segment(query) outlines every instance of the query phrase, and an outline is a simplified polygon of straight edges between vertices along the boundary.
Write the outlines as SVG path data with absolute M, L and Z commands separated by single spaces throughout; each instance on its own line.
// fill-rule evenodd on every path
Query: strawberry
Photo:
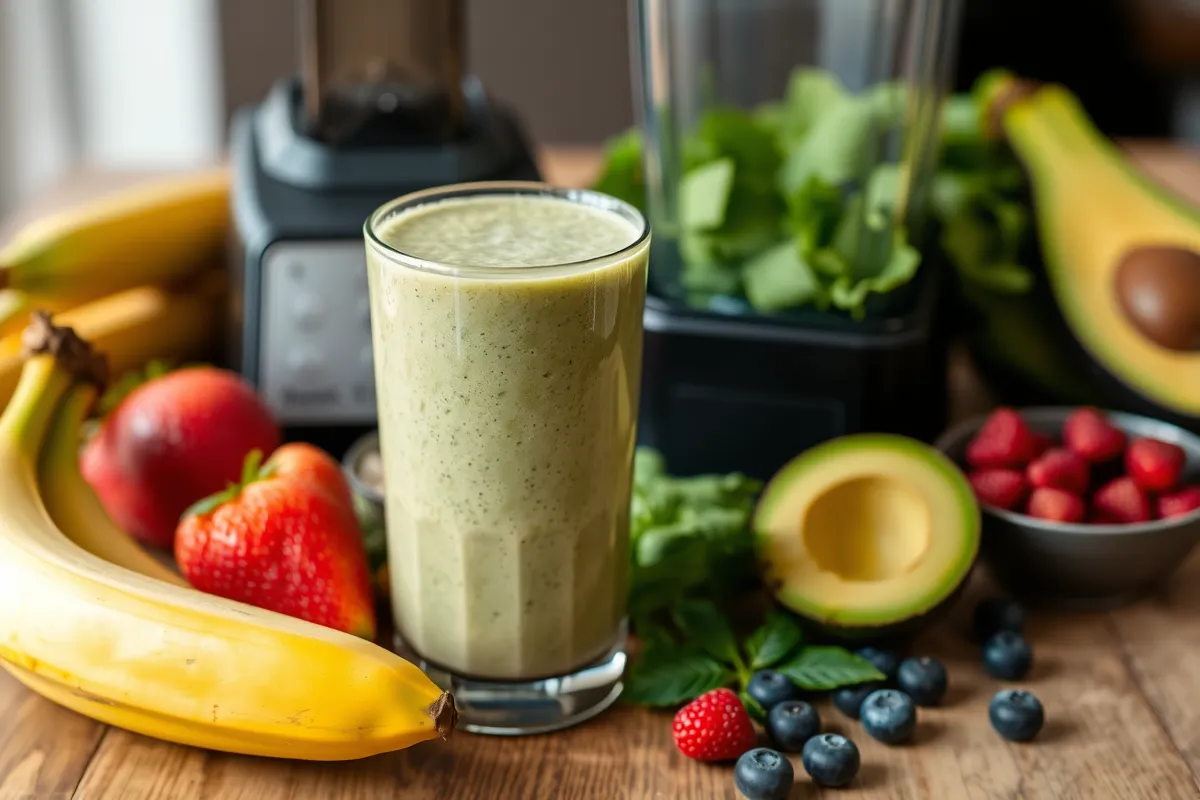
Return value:
M 289 443 L 281 447 L 271 455 L 270 464 L 275 476 L 288 478 L 309 484 L 314 488 L 328 492 L 333 499 L 348 508 L 354 508 L 353 493 L 339 463 L 324 451 L 311 445 L 300 443 Z
M 702 761 L 733 761 L 756 745 L 756 734 L 751 720 L 741 701 L 730 689 L 721 688 L 707 692 L 685 706 L 676 714 L 673 724 L 673 738 L 679 751 L 690 758 Z
M 375 615 L 367 564 L 360 531 L 352 508 L 344 501 L 343 490 L 316 476 L 333 476 L 334 460 L 310 445 L 285 445 L 260 468 L 261 452 L 253 451 L 246 457 L 241 481 L 187 509 L 175 537 L 175 553 L 180 569 L 191 584 L 199 590 L 324 625 L 370 639 L 375 635 Z
M 1001 407 L 992 412 L 967 446 L 966 461 L 975 468 L 1006 467 L 1024 466 L 1034 455 L 1040 443 L 1021 417 L 1010 408 Z
M 1157 499 L 1156 508 L 1158 516 L 1164 519 L 1188 514 L 1200 507 L 1200 486 L 1186 486 L 1168 494 L 1160 495 Z
M 1024 476 L 1018 471 L 1011 469 L 984 469 L 971 472 L 967 477 L 980 503 L 1004 509 L 1013 509 L 1025 498 L 1027 487 Z
M 1143 489 L 1153 492 L 1166 492 L 1177 485 L 1186 461 L 1185 452 L 1177 445 L 1149 438 L 1136 438 L 1130 444 L 1125 454 L 1125 472 Z
M 1032 457 L 1036 458 L 1042 455 L 1049 450 L 1057 445 L 1057 440 L 1052 436 L 1033 432 L 1034 445 L 1032 451 Z
M 1094 515 L 1112 519 L 1119 523 L 1126 524 L 1144 522 L 1152 519 L 1149 496 L 1130 477 L 1120 477 L 1106 483 L 1096 490 L 1092 498 L 1094 509 Z
M 1073 411 L 1065 421 L 1063 427 L 1063 441 L 1068 448 L 1091 463 L 1102 463 L 1118 457 L 1124 449 L 1126 437 L 1122 431 L 1111 424 L 1103 414 L 1095 408 L 1085 407 Z
M 1029 464 L 1026 470 L 1026 476 L 1031 486 L 1038 488 L 1050 488 L 1061 489 L 1081 497 L 1087 490 L 1090 482 L 1090 468 L 1088 462 L 1069 449 L 1056 447 L 1048 450 Z
M 152 379 L 130 392 L 103 420 L 96 435 L 83 448 L 80 469 L 117 525 L 144 543 L 170 549 L 180 515 L 195 502 L 237 480 L 247 453 L 257 448 L 268 455 L 279 443 L 279 428 L 270 411 L 247 383 L 234 373 L 209 367 L 181 369 Z
M 1058 488 L 1041 487 L 1034 490 L 1030 497 L 1027 508 L 1027 515 L 1041 519 L 1059 522 L 1073 523 L 1083 521 L 1087 511 L 1086 506 L 1082 499 L 1076 495 Z

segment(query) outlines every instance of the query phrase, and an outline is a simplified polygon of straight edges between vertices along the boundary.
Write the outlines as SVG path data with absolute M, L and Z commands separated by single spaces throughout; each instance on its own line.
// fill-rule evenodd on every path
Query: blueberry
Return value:
M 794 779 L 794 770 L 789 760 L 779 753 L 768 748 L 757 748 L 744 753 L 736 763 L 734 776 L 737 789 L 748 800 L 782 800 L 790 794 Z
M 746 693 L 760 704 L 764 710 L 768 711 L 776 705 L 782 702 L 800 698 L 800 689 L 790 679 L 778 672 L 771 670 L 760 670 L 752 675 L 746 686 Z
M 860 765 L 860 756 L 856 745 L 850 740 L 838 734 L 826 733 L 812 737 L 804 746 L 802 756 L 802 764 L 814 782 L 820 786 L 839 788 L 849 785 L 856 775 Z
M 1030 647 L 1020 634 L 1010 631 L 1001 631 L 996 633 L 984 643 L 982 651 L 983 664 L 988 673 L 997 679 L 1008 680 L 1020 680 L 1026 676 L 1032 664 L 1032 652 Z
M 994 597 L 984 599 L 976 606 L 973 617 L 973 630 L 977 641 L 983 641 L 1000 631 L 1022 632 L 1026 621 L 1026 612 L 1020 604 L 1008 598 Z
M 847 716 L 855 720 L 859 719 L 861 705 L 868 695 L 885 685 L 880 682 L 868 682 L 840 688 L 833 693 L 832 698 L 834 705 Z
M 881 742 L 891 745 L 901 744 L 910 740 L 914 734 L 916 723 L 916 707 L 911 697 L 901 691 L 889 689 L 882 689 L 874 692 L 865 699 L 861 707 L 861 716 L 864 729 L 871 736 Z
M 897 673 L 897 681 L 899 688 L 910 696 L 918 706 L 936 706 L 941 702 L 947 690 L 948 678 L 945 667 L 938 659 L 930 657 L 906 658 L 899 666 Z
M 896 654 L 890 651 L 872 647 L 866 647 L 857 651 L 857 655 L 867 660 L 881 672 L 885 675 L 887 683 L 895 683 L 899 661 Z
M 1040 701 L 1031 693 L 1026 691 L 1006 689 L 998 692 L 991 701 L 989 707 L 989 718 L 994 729 L 1003 737 L 1012 741 L 1023 742 L 1031 740 L 1042 729 L 1044 722 L 1044 710 Z
M 778 703 L 769 711 L 767 721 L 767 730 L 772 741 L 784 752 L 800 752 L 806 741 L 820 732 L 820 718 L 815 708 L 807 702 L 795 700 Z

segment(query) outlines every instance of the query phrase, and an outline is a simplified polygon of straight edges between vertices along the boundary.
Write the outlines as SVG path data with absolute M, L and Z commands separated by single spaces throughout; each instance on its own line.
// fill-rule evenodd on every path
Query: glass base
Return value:
M 624 623 L 614 647 L 598 660 L 572 674 L 530 681 L 496 681 L 456 675 L 451 670 L 422 658 L 406 646 L 398 634 L 394 637 L 397 650 L 417 664 L 435 684 L 453 695 L 458 715 L 458 729 L 478 734 L 509 736 L 530 735 L 557 731 L 589 720 L 611 706 L 618 699 L 623 687 L 621 680 L 626 664 L 626 628 Z

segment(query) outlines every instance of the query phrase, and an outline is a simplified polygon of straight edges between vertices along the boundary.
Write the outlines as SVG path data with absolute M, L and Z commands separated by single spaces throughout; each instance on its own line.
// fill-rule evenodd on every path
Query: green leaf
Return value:
M 865 303 L 870 293 L 885 294 L 910 281 L 915 275 L 921 259 L 920 253 L 904 241 L 903 232 L 897 229 L 893 234 L 893 241 L 888 254 L 887 260 L 880 271 L 873 276 L 861 278 L 856 281 L 848 277 L 839 278 L 830 287 L 830 298 L 834 306 L 849 311 L 856 317 L 861 317 L 865 312 Z
M 755 670 L 771 667 L 788 656 L 802 642 L 802 632 L 798 625 L 787 615 L 776 611 L 768 612 L 765 622 L 746 639 L 745 646 L 750 669 Z
M 737 642 L 728 618 L 712 603 L 706 600 L 690 600 L 679 603 L 673 611 L 673 619 L 685 638 L 693 641 L 712 656 L 730 665 L 741 665 Z
M 787 140 L 803 138 L 817 122 L 846 100 L 848 96 L 842 84 L 834 73 L 817 68 L 799 67 L 792 71 L 785 94 L 785 99 L 779 113 L 780 135 Z
M 808 263 L 801 259 L 796 242 L 789 240 L 778 244 L 745 263 L 742 272 L 742 281 L 747 299 L 756 310 L 767 313 L 803 306 L 814 298 L 821 290 L 821 286 Z
M 697 647 L 658 644 L 650 647 L 631 667 L 626 677 L 622 700 L 627 703 L 659 707 L 680 705 L 698 697 L 708 691 L 728 685 L 733 679 L 732 673 Z
M 832 236 L 842 212 L 843 203 L 842 192 L 835 186 L 813 174 L 788 200 L 788 222 L 790 231 L 796 239 L 800 254 L 807 257 L 817 248 L 826 245 Z
M 724 222 L 733 184 L 736 166 L 731 158 L 723 158 L 704 165 L 685 174 L 680 186 L 680 223 L 683 228 L 691 230 L 708 230 L 719 228 Z
M 809 646 L 800 651 L 795 657 L 775 668 L 803 689 L 812 690 L 827 690 L 868 681 L 882 680 L 886 677 L 868 661 L 840 647 L 828 646 Z
M 874 154 L 878 146 L 877 107 L 869 97 L 856 97 L 840 104 L 818 120 L 807 136 L 790 144 L 778 178 L 779 188 L 786 197 L 795 192 L 814 174 L 835 186 L 860 178 L 874 159 Z
M 128 371 L 121 375 L 119 379 L 110 384 L 97 403 L 96 412 L 98 416 L 102 417 L 106 416 L 130 394 L 140 386 L 172 371 L 174 367 L 171 361 L 166 359 L 152 359 L 142 368 Z
M 868 178 L 865 193 L 865 221 L 871 227 L 877 229 L 884 227 L 896 218 L 896 213 L 899 206 L 901 194 L 904 187 L 905 173 L 899 164 L 884 163 L 875 167 Z
M 760 123 L 750 114 L 743 110 L 734 108 L 715 108 L 708 111 L 701 119 L 693 138 L 704 145 L 691 145 L 698 158 L 703 154 L 712 158 L 729 157 L 736 163 L 739 181 L 752 187 L 760 185 L 769 186 L 779 165 L 781 157 L 775 138 L 769 128 Z
M 602 173 L 593 186 L 595 190 L 603 192 L 629 203 L 644 213 L 646 208 L 643 166 L 643 139 L 640 131 L 635 128 L 610 140 L 606 146 Z
M 767 720 L 767 710 L 756 700 L 746 692 L 742 691 L 738 696 L 749 715 L 755 721 L 764 724 Z
M 691 262 L 685 261 L 684 268 L 680 277 L 684 288 L 697 292 L 716 294 L 733 294 L 738 291 L 741 281 L 740 274 L 734 266 L 719 262 Z
M 385 523 L 372 501 L 355 491 L 352 497 L 355 513 L 362 535 L 365 552 L 370 570 L 373 573 L 387 562 L 387 544 Z

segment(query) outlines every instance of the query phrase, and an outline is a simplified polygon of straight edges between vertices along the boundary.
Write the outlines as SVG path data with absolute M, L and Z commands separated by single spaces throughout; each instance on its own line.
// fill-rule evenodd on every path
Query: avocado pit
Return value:
M 1158 245 L 1132 248 L 1122 257 L 1115 271 L 1115 293 L 1118 304 L 1129 323 L 1150 341 L 1168 350 L 1184 352 L 1200 352 L 1200 254 L 1182 247 Z

